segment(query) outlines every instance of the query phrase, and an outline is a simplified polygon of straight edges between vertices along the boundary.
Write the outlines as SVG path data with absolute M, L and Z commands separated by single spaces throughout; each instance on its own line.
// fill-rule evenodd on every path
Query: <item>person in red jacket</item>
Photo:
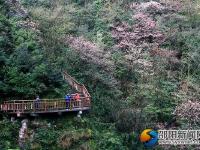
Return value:
M 76 101 L 79 101 L 80 99 L 80 94 L 78 93 L 76 93 L 74 98 L 75 98 Z

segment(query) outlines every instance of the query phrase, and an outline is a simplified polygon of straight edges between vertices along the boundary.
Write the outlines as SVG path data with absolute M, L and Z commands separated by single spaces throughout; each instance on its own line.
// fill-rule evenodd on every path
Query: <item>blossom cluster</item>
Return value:
M 157 26 L 157 22 L 154 18 L 155 12 L 160 12 L 160 14 L 165 7 L 161 5 L 161 4 L 157 2 L 151 1 L 152 2 L 140 3 L 133 3 L 130 7 L 133 11 L 134 15 L 132 17 L 135 22 L 133 25 L 128 25 L 127 23 L 123 22 L 112 27 L 112 35 L 118 42 L 117 47 L 127 49 L 133 47 L 134 45 L 138 46 L 144 43 L 162 43 L 164 39 L 165 38 L 164 33 L 161 32 Z M 154 12 L 154 14 L 151 13 Z

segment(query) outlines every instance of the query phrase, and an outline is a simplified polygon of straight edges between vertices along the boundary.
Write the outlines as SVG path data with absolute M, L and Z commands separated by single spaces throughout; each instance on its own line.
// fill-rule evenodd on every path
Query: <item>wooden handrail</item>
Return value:
M 14 103 L 10 102 L 6 103 L 1 105 L 1 110 L 7 112 L 18 112 L 22 113 L 27 112 L 45 112 L 63 110 L 68 109 L 72 109 L 85 107 L 89 107 L 89 104 L 85 103 L 86 100 L 87 102 L 86 98 L 82 98 L 84 99 L 76 100 L 72 99 L 71 101 L 67 102 L 64 100 L 46 101 L 41 101 L 23 102 L 25 103 L 17 102 Z
M 91 97 L 88 91 L 84 85 L 79 83 L 65 71 L 64 70 L 63 77 L 74 89 L 75 89 L 79 92 L 84 94 L 85 96 L 90 97 Z
M 8 103 L 19 102 L 17 103 L 22 102 L 32 102 L 36 100 L 11 100 L 9 101 L 4 101 L 4 103 Z M 40 101 L 50 101 L 61 100 L 65 100 L 65 98 L 58 98 L 56 99 L 40 99 Z M 80 97 L 80 99 L 91 98 L 89 97 Z M 76 94 L 72 94 L 70 95 L 74 95 Z M 72 97 L 71 99 L 73 99 Z

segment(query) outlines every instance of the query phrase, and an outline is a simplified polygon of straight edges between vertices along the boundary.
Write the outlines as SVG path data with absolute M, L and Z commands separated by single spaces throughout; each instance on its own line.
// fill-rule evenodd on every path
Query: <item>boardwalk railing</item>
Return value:
M 1 110 L 5 112 L 12 113 L 41 113 L 54 112 L 65 111 L 82 110 L 87 109 L 91 106 L 90 105 L 88 102 L 87 98 L 83 97 L 81 97 L 80 100 L 76 100 L 72 99 L 68 102 L 67 102 L 63 99 L 43 99 L 38 102 L 39 101 L 31 100 L 23 100 L 9 101 L 5 101 L 4 104 L 1 105 Z

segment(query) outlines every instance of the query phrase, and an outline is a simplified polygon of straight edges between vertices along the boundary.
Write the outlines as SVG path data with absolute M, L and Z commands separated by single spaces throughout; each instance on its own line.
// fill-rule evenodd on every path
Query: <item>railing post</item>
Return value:
M 34 101 L 32 102 L 33 106 L 33 111 L 35 114 L 36 110 L 36 102 Z
M 46 111 L 46 101 L 43 101 L 43 110 Z
M 82 99 L 81 98 L 79 102 L 79 106 L 82 110 Z
M 23 113 L 25 108 L 24 107 L 24 100 L 22 103 L 22 111 Z
M 12 105 L 13 111 L 14 113 L 15 111 L 15 101 Z
M 57 102 L 55 100 L 54 105 L 54 109 L 57 110 Z
M 72 110 L 72 104 L 73 98 L 70 102 L 70 104 L 69 109 Z
M 33 102 L 30 102 L 30 110 L 31 110 L 35 109 L 33 108 L 34 106 L 33 107 Z

